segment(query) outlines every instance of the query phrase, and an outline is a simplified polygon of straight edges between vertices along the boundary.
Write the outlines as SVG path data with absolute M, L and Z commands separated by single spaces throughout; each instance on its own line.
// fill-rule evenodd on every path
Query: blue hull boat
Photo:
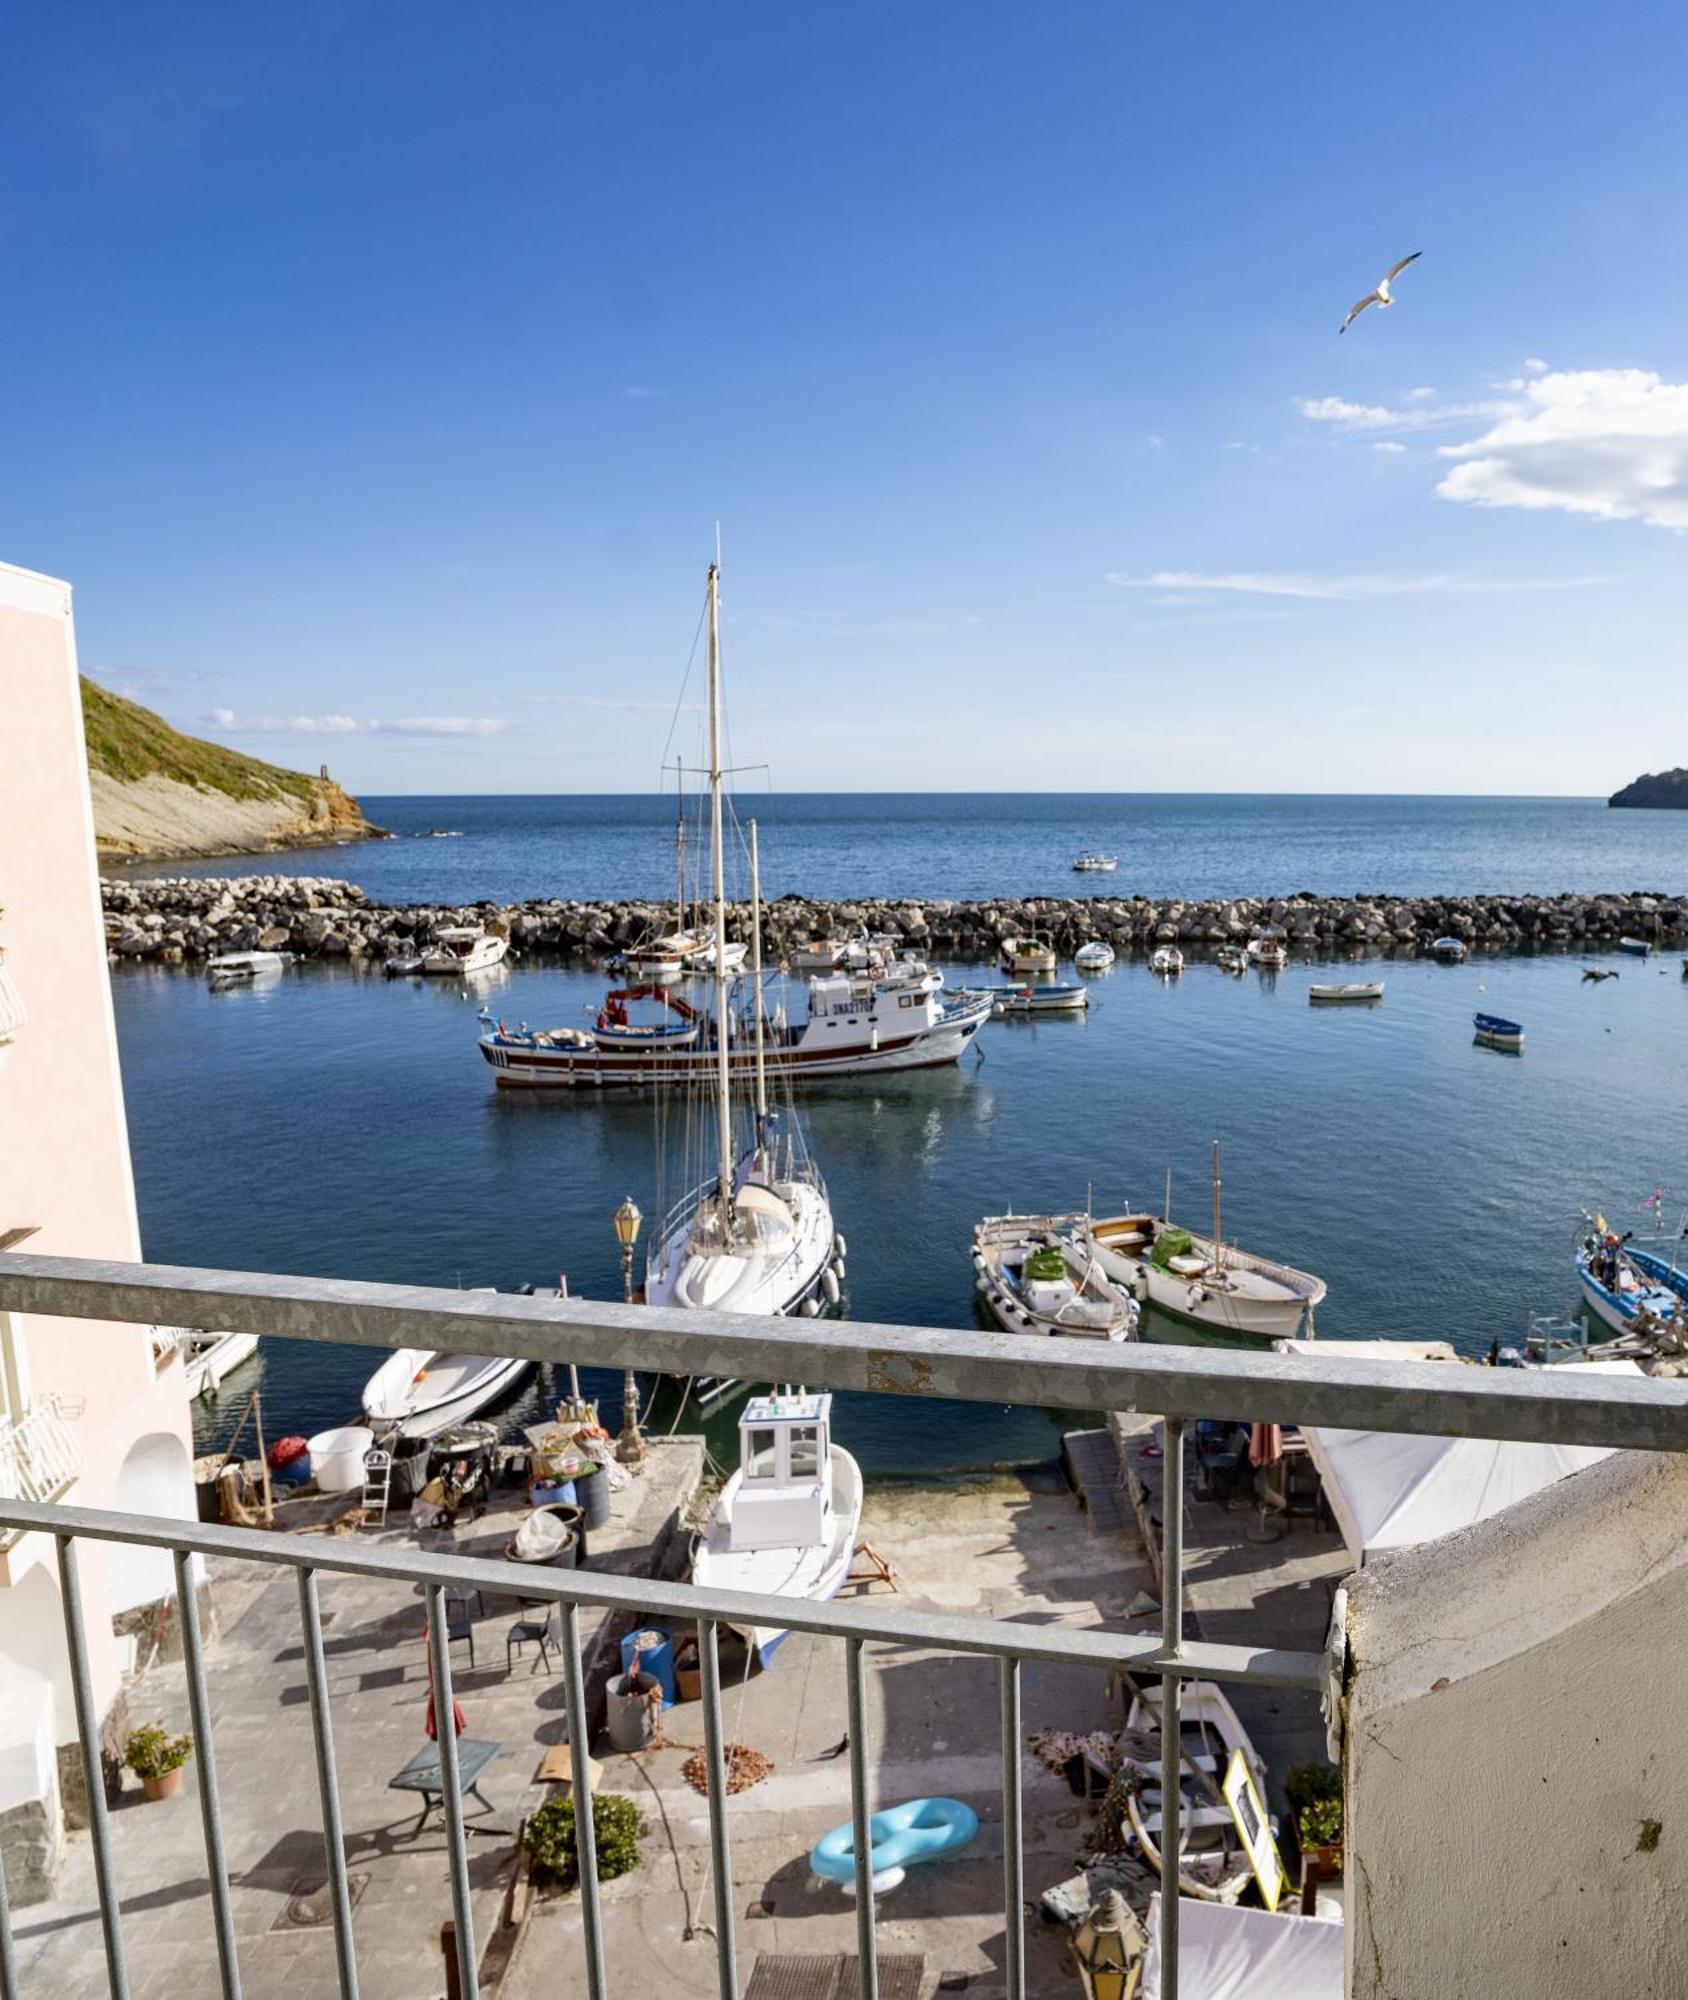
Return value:
M 1523 1049 L 1524 1031 L 1521 1024 L 1499 1016 L 1478 1012 L 1473 1017 L 1476 1037 L 1478 1041 L 1497 1048 L 1518 1052 Z
M 1576 1262 L 1579 1281 L 1587 1307 L 1605 1324 L 1620 1332 L 1632 1326 L 1642 1313 L 1688 1334 L 1688 1275 L 1656 1254 L 1611 1243 L 1608 1239 L 1589 1238 L 1578 1251 Z

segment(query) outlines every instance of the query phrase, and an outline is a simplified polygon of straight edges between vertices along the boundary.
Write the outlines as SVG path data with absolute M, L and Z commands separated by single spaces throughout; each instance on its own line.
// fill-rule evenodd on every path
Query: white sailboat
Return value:
M 708 584 L 708 723 L 712 891 L 714 920 L 711 961 L 714 990 L 714 1171 L 676 1204 L 652 1239 L 645 1276 L 648 1303 L 772 1315 L 817 1312 L 840 1297 L 839 1251 L 824 1181 L 801 1147 L 794 1116 L 781 1139 L 768 1106 L 762 978 L 759 862 L 755 822 L 749 826 L 752 891 L 750 987 L 754 1042 L 754 1132 L 749 1150 L 735 1160 L 725 900 L 722 784 L 718 565 L 710 565 Z

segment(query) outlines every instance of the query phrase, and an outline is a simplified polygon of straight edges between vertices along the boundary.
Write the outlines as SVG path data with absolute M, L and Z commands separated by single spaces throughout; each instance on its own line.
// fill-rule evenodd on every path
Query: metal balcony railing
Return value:
M 51 1502 L 63 1494 L 80 1477 L 84 1462 L 80 1442 L 68 1419 L 67 1407 L 59 1396 L 39 1398 L 13 1422 L 0 1424 L 0 1501 Z M 9 1536 L 0 1524 L 0 1546 L 4 1546 Z
M 0 1526 L 55 1536 L 110 1988 L 120 2000 L 130 1992 L 77 1574 L 79 1539 L 168 1548 L 174 1555 L 210 1890 L 225 2000 L 241 1991 L 192 1559 L 196 1552 L 292 1568 L 296 1571 L 341 1996 L 357 2000 L 357 1968 L 317 1588 L 321 1572 L 420 1582 L 426 1597 L 436 1714 L 453 1713 L 444 1592 L 475 1587 L 560 1605 L 569 1740 L 588 1740 L 578 1616 L 581 1606 L 698 1619 L 719 1991 L 725 2000 L 739 1995 L 717 1640 L 721 1623 L 774 1625 L 842 1640 L 846 1671 L 862 2000 L 878 2000 L 874 1899 L 869 1885 L 870 1745 L 862 1656 L 866 1644 L 920 1645 L 998 1659 L 1004 1856 L 1004 1960 L 1009 2000 L 1024 1996 L 1020 1689 L 1025 1663 L 1071 1663 L 1162 1678 L 1162 1852 L 1180 1851 L 1180 1691 L 1193 1678 L 1324 1692 L 1330 1679 L 1327 1655 L 1189 1641 L 1182 1632 L 1184 1424 L 1216 1411 L 1244 1411 L 1260 1421 L 1664 1451 L 1688 1450 L 1688 1383 L 1565 1370 L 1505 1371 L 1098 1342 L 828 1321 L 788 1321 L 558 1299 L 0 1254 L 0 1310 L 158 1324 L 202 1325 L 332 1343 L 521 1355 L 541 1362 L 650 1370 L 1067 1409 L 1152 1412 L 1164 1418 L 1163 1614 L 1159 1638 L 932 1615 L 859 1601 L 819 1604 L 575 1571 L 539 1573 L 499 1561 L 386 1550 L 0 1498 Z M 477 1961 L 454 1733 L 439 1735 L 461 1993 L 477 1994 Z M 576 1821 L 587 1988 L 592 2000 L 608 1997 L 587 1759 L 578 1759 Z M 1177 2000 L 1179 1897 L 1161 1897 L 1162 1993 Z M 18 1992 L 0 1889 L 0 1992 Z

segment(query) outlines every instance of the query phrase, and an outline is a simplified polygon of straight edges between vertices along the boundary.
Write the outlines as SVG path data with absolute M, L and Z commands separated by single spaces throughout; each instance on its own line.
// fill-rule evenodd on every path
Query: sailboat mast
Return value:
M 765 1150 L 767 1112 L 761 934 L 761 912 L 758 835 L 757 822 L 753 817 L 748 823 L 752 905 L 751 952 L 751 978 L 754 1013 L 756 1146 L 759 1156 Z
M 677 882 L 676 931 L 682 933 L 688 929 L 686 899 L 686 834 L 684 814 L 683 765 L 678 757 L 676 766 L 677 778 L 676 864 L 677 868 Z
M 713 913 L 713 973 L 717 1055 L 717 1190 L 723 1233 L 730 1232 L 732 1217 L 732 1137 L 731 1133 L 728 986 L 725 964 L 726 926 L 722 790 L 718 564 L 711 563 L 708 574 L 708 721 Z
M 1221 1154 L 1220 1143 L 1216 1138 L 1212 1143 L 1212 1191 L 1214 1264 L 1216 1269 L 1223 1265 L 1223 1243 L 1221 1229 Z

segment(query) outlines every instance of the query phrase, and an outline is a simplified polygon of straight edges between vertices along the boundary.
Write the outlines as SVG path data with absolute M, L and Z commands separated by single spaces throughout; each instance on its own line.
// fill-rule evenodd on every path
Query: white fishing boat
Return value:
M 1642 1248 L 1606 1226 L 1604 1217 L 1593 1217 L 1593 1230 L 1578 1244 L 1576 1270 L 1585 1306 L 1601 1321 L 1619 1333 L 1668 1331 L 1674 1336 L 1688 1334 L 1688 1272 L 1682 1268 L 1682 1232 L 1672 1243 L 1669 1258 Z
M 683 931 L 651 939 L 627 951 L 624 956 L 625 969 L 630 977 L 642 982 L 658 982 L 681 977 L 707 943 L 698 933 Z
M 279 951 L 250 951 L 218 955 L 208 960 L 205 968 L 207 979 L 213 987 L 248 983 L 280 973 L 292 960 L 293 954 Z
M 1309 989 L 1310 1005 L 1341 1005 L 1368 1004 L 1381 1001 L 1384 994 L 1384 982 L 1369 982 L 1312 984 Z
M 1253 1867 L 1222 1789 L 1233 1755 L 1239 1753 L 1261 1799 L 1267 1794 L 1267 1770 L 1228 1697 L 1216 1683 L 1192 1679 L 1183 1685 L 1179 1706 L 1182 1781 L 1177 1875 L 1180 1894 L 1204 1901 L 1234 1903 L 1252 1881 Z M 1134 1693 L 1121 1742 L 1121 1763 L 1128 1779 L 1125 1789 L 1126 1816 L 1133 1837 L 1147 1864 L 1165 1879 L 1160 1838 L 1163 1824 L 1161 1683 L 1155 1681 Z
M 421 954 L 421 970 L 426 975 L 466 976 L 484 972 L 502 963 L 508 952 L 508 939 L 478 926 L 446 926 L 437 930 Z
M 1082 984 L 1028 984 L 1016 986 L 966 987 L 957 990 L 966 997 L 985 997 L 990 999 L 995 1014 L 999 1017 L 1086 1011 L 1090 1001 L 1089 989 Z
M 787 953 L 787 963 L 793 972 L 804 974 L 828 973 L 844 965 L 850 941 L 840 938 L 810 940 L 794 947 Z
M 1150 960 L 1150 970 L 1164 977 L 1175 977 L 1181 974 L 1185 965 L 1184 955 L 1180 949 L 1174 946 L 1160 946 L 1152 954 Z
M 183 1349 L 184 1386 L 190 1399 L 214 1393 L 226 1377 L 256 1354 L 260 1337 L 250 1332 L 212 1332 L 194 1330 L 188 1333 Z
M 362 1402 L 365 1418 L 378 1440 L 390 1437 L 413 1439 L 430 1437 L 474 1416 L 515 1389 L 535 1364 L 521 1357 L 489 1356 L 406 1348 L 394 1351 L 365 1384 Z
M 1221 1150 L 1215 1141 L 1212 1154 L 1212 1234 L 1198 1235 L 1170 1222 L 1170 1190 L 1165 1214 L 1132 1213 L 1085 1221 L 1076 1234 L 1091 1247 L 1103 1271 L 1163 1313 L 1213 1331 L 1266 1340 L 1311 1332 L 1315 1310 L 1326 1296 L 1326 1284 L 1317 1276 L 1225 1243 L 1221 1232 Z
M 1087 852 L 1076 857 L 1072 865 L 1073 872 L 1086 873 L 1107 873 L 1116 872 L 1118 865 L 1117 855 L 1094 852 Z
M 839 1301 L 842 1283 L 831 1208 L 822 1176 L 802 1144 L 802 1128 L 792 1112 L 783 1129 L 769 1110 L 766 1011 L 762 977 L 759 857 L 756 822 L 748 823 L 751 872 L 751 1137 L 740 1154 L 734 1128 L 733 1071 L 726 1037 L 717 1038 L 710 1072 L 697 1075 L 697 1117 L 685 1123 L 700 1132 L 712 1126 L 709 1170 L 688 1186 L 652 1237 L 645 1278 L 648 1304 L 774 1315 L 814 1312 Z M 711 564 L 708 582 L 708 744 L 714 938 L 714 1019 L 728 1022 L 721 735 L 718 569 Z
M 1023 976 L 1051 974 L 1057 969 L 1057 955 L 1047 939 L 1037 935 L 1008 937 L 1001 942 L 1000 955 L 1004 966 L 1012 973 Z
M 1121 1341 L 1135 1337 L 1139 1314 L 1131 1284 L 1118 1282 L 1103 1268 L 1102 1261 L 1080 1238 L 1073 1225 L 1084 1218 L 1010 1215 L 984 1218 L 974 1230 L 972 1256 L 977 1292 L 994 1319 L 1008 1331 Z
M 739 1422 L 740 1462 L 713 1505 L 692 1555 L 690 1581 L 700 1588 L 821 1601 L 835 1597 L 849 1571 L 859 1527 L 863 1493 L 861 1473 L 852 1454 L 830 1441 L 830 1395 L 787 1391 L 748 1402 Z M 766 1666 L 787 1633 L 777 1626 L 738 1626 L 759 1665 Z
M 1102 940 L 1093 940 L 1081 945 L 1074 954 L 1074 966 L 1078 970 L 1089 974 L 1104 971 L 1115 965 L 1116 955 L 1113 946 Z
M 1434 940 L 1430 948 L 1433 956 L 1438 962 L 1452 964 L 1464 962 L 1469 956 L 1468 947 L 1460 938 L 1444 936 Z
M 1288 951 L 1281 937 L 1265 934 L 1251 939 L 1245 947 L 1247 961 L 1259 969 L 1281 969 L 1288 964 Z

